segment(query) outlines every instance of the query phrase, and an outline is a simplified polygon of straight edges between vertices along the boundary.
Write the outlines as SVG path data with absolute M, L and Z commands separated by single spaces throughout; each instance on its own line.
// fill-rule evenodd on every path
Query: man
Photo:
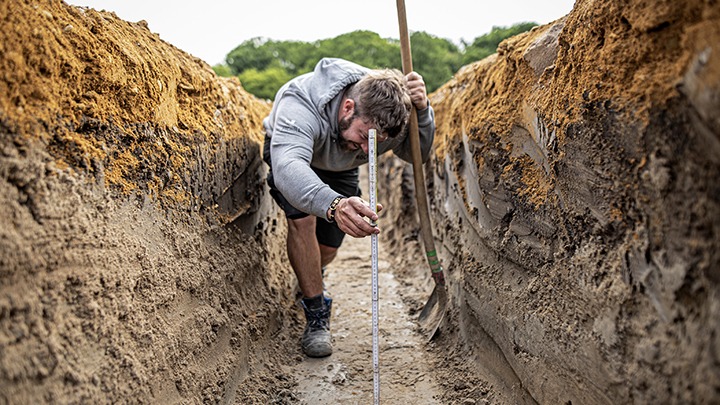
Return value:
M 429 104 L 426 88 L 421 76 L 413 72 L 404 77 L 398 70 L 371 70 L 341 59 L 328 58 L 320 60 L 314 70 L 289 81 L 277 93 L 271 113 L 263 122 L 265 129 L 264 159 L 271 167 L 268 177 L 271 195 L 284 211 L 288 222 L 287 253 L 303 295 L 302 303 L 307 321 L 301 342 L 303 351 L 310 357 L 324 357 L 333 353 L 329 327 L 332 299 L 323 295 L 322 269 L 334 259 L 345 234 L 360 238 L 381 232 L 378 227 L 371 226 L 365 219 L 377 220 L 377 216 L 361 198 L 358 183 L 358 166 L 368 162 L 368 129 L 376 129 L 378 133 L 378 155 L 391 150 L 402 159 L 411 161 L 410 142 L 406 131 L 412 103 L 417 109 L 423 160 L 428 158 L 434 135 L 434 113 Z

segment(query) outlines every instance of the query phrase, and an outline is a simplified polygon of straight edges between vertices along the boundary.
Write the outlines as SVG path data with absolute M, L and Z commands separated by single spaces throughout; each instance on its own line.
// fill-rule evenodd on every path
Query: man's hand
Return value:
M 370 208 L 367 202 L 356 196 L 355 197 L 343 198 L 339 203 L 335 212 L 335 220 L 341 230 L 347 234 L 354 237 L 359 238 L 374 234 L 380 234 L 379 228 L 371 225 L 366 219 L 367 218 L 374 222 L 379 218 Z M 378 213 L 382 210 L 382 205 L 378 203 L 377 208 Z
M 428 107 L 427 92 L 423 77 L 414 71 L 405 76 L 407 80 L 408 88 L 410 92 L 411 99 L 413 104 L 417 110 L 423 110 Z

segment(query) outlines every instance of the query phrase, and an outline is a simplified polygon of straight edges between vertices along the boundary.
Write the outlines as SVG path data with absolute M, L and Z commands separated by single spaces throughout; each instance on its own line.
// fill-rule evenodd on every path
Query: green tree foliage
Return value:
M 344 34 L 331 39 L 322 40 L 318 42 L 318 48 L 317 59 L 313 62 L 313 66 L 320 59 L 324 57 L 337 57 L 355 62 L 356 63 L 371 68 L 400 68 L 401 62 L 399 47 L 397 42 L 387 39 L 383 39 L 376 33 L 369 31 L 355 31 L 350 33 Z
M 260 71 L 254 68 L 246 69 L 237 76 L 244 88 L 249 92 L 260 98 L 274 100 L 275 94 L 280 87 L 294 76 L 289 73 L 283 68 L 276 66 L 272 66 Z
M 402 68 L 399 40 L 380 37 L 376 32 L 359 30 L 328 39 L 308 43 L 299 41 L 276 41 L 258 37 L 245 41 L 227 54 L 225 64 L 212 67 L 220 76 L 237 75 L 246 90 L 262 98 L 273 99 L 276 92 L 287 80 L 312 70 L 317 62 L 324 57 L 336 57 L 346 59 L 370 68 Z M 413 68 L 423 76 L 429 92 L 433 92 L 452 77 L 455 72 L 463 65 L 483 58 L 495 52 L 499 43 L 505 38 L 529 30 L 536 23 L 523 23 L 507 27 L 493 27 L 491 32 L 477 38 L 462 49 L 449 40 L 436 37 L 425 32 L 413 32 L 410 36 L 413 59 Z
M 461 61 L 462 55 L 458 47 L 449 40 L 436 37 L 424 32 L 415 32 L 410 35 L 411 48 L 413 63 L 413 69 L 423 76 L 428 92 L 432 92 L 448 81 L 461 66 Z
M 224 64 L 218 64 L 212 67 L 212 68 L 215 73 L 219 76 L 224 77 L 230 77 L 235 75 L 235 74 L 232 69 L 228 66 Z
M 276 60 L 272 47 L 272 42 L 260 37 L 256 37 L 244 42 L 230 52 L 226 57 L 226 63 L 234 72 L 239 73 L 250 69 L 263 70 Z
M 527 31 L 538 25 L 532 22 L 525 22 L 516 24 L 509 27 L 493 27 L 490 33 L 478 37 L 470 44 L 465 44 L 465 51 L 462 60 L 463 65 L 471 63 L 482 59 L 496 52 L 499 44 L 505 39 Z
M 280 42 L 271 41 L 274 53 L 279 61 L 281 66 L 291 74 L 295 76 L 312 70 L 319 59 L 318 54 L 318 45 L 316 42 L 310 43 L 295 41 L 278 41 Z

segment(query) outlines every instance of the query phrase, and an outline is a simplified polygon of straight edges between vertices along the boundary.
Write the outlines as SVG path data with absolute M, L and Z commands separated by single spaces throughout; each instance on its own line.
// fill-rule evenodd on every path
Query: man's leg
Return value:
M 338 248 L 329 246 L 319 242 L 320 251 L 321 255 L 321 275 L 323 279 L 323 289 L 325 288 L 324 279 L 326 269 L 327 265 L 331 263 L 336 257 Z
M 324 297 L 321 270 L 321 251 L 315 235 L 316 219 L 313 215 L 297 219 L 288 219 L 288 229 L 287 248 L 289 260 L 298 280 L 303 295 L 302 304 L 307 322 L 301 341 L 303 351 L 310 357 L 324 357 L 332 354 L 332 347 L 330 329 L 330 320 L 332 299 Z
M 338 248 L 325 245 L 326 244 L 319 243 L 319 247 L 321 256 L 321 267 L 325 267 L 334 260 L 337 254 Z
M 323 295 L 322 268 L 334 259 L 344 236 L 337 226 L 303 213 L 293 207 L 275 187 L 271 171 L 267 179 L 271 195 L 287 215 L 288 227 L 287 252 L 291 266 L 296 275 L 301 290 L 303 294 L 302 305 L 305 312 L 307 323 L 302 339 L 302 348 L 307 355 L 313 357 L 329 356 L 332 352 L 330 329 L 330 320 L 332 299 Z M 357 169 L 341 173 L 328 172 L 323 175 L 313 168 L 325 183 L 342 195 L 359 195 Z
M 321 250 L 315 235 L 316 217 L 312 216 L 308 216 L 298 219 L 288 219 L 287 251 L 290 263 L 297 277 L 301 291 L 306 298 L 316 297 L 323 292 L 321 270 Z

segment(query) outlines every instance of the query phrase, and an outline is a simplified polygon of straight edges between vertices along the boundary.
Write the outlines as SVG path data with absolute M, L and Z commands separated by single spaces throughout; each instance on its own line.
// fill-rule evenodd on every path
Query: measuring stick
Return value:
M 372 337 L 373 359 L 373 386 L 374 404 L 378 405 L 380 396 L 379 355 L 379 333 L 378 310 L 378 235 L 373 233 L 371 237 L 372 277 Z M 370 207 L 377 215 L 377 133 L 375 129 L 370 129 L 368 136 L 369 176 Z M 372 226 L 377 226 L 376 221 L 371 221 Z

